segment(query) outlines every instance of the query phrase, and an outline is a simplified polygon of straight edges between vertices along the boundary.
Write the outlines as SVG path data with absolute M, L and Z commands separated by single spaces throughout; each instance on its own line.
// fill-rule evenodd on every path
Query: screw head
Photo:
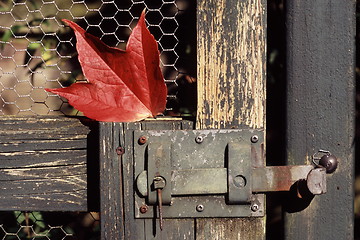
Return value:
M 258 142 L 259 138 L 258 135 L 253 135 L 251 138 L 251 142 L 254 143 Z
M 145 144 L 147 141 L 147 137 L 145 136 L 140 136 L 138 140 L 138 143 L 141 145 Z
M 204 139 L 203 136 L 199 135 L 200 136 L 196 136 L 195 141 L 195 142 L 200 144 L 201 143 L 202 143 Z
M 251 206 L 251 210 L 254 212 L 258 211 L 259 209 L 259 205 L 255 203 L 254 202 Z
M 117 147 L 116 150 L 117 155 L 123 155 L 125 151 L 126 150 L 122 147 Z
M 143 205 L 139 208 L 140 212 L 140 213 L 144 214 L 145 213 L 148 211 L 148 206 L 147 205 Z
M 200 204 L 196 206 L 196 211 L 199 212 L 203 212 L 204 210 L 204 206 L 201 204 Z

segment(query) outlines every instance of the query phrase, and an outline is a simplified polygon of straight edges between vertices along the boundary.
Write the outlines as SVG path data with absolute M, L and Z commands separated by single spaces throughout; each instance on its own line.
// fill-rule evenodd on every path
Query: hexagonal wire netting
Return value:
M 44 90 L 46 88 L 55 88 L 64 87 L 78 81 L 86 81 L 82 73 L 77 57 L 75 46 L 76 40 L 71 29 L 63 24 L 61 19 L 68 19 L 76 22 L 88 32 L 98 37 L 107 44 L 124 49 L 128 38 L 138 19 L 143 9 L 147 9 L 146 20 L 150 31 L 158 41 L 161 61 L 161 66 L 168 89 L 167 115 L 190 115 L 196 109 L 195 80 L 192 76 L 196 74 L 196 58 L 195 1 L 187 0 L 12 0 L 1 0 L 0 5 L 0 115 L 82 115 L 77 110 L 71 107 L 65 99 Z M 4 212 L 0 214 L 0 239 L 21 239 L 25 238 L 40 239 L 73 239 L 76 229 L 83 229 L 84 222 L 91 222 L 89 229 L 94 230 L 98 219 L 86 213 L 71 216 L 82 224 L 66 221 L 66 225 L 54 223 L 50 213 Z M 77 236 L 76 239 L 92 239 L 88 235 L 81 237 Z M 53 213 L 57 218 L 60 213 Z M 14 221 L 8 221 L 9 216 Z M 16 223 L 13 227 L 10 222 Z
M 14 212 L 2 212 L 0 215 L 0 239 L 8 240 L 13 239 L 26 239 L 47 240 L 62 239 L 66 240 L 77 239 L 82 239 L 87 240 L 100 238 L 100 227 L 99 214 L 91 212 L 89 213 L 74 213 L 30 212 L 22 212 L 16 211 Z
M 186 31 L 179 29 L 179 19 L 189 4 L 190 0 L 151 0 L 147 1 L 131 0 L 19 0 L 11 1 L 1 1 L 0 10 L 0 32 L 1 36 L 0 45 L 0 115 L 31 115 L 35 114 L 44 115 L 78 115 L 79 113 L 68 104 L 67 100 L 58 96 L 45 91 L 44 88 L 57 88 L 67 86 L 77 81 L 85 80 L 78 62 L 75 47 L 75 38 L 71 29 L 63 24 L 61 19 L 67 19 L 75 21 L 89 32 L 98 37 L 107 44 L 124 49 L 128 37 L 135 25 L 143 9 L 147 9 L 146 20 L 150 30 L 158 42 L 161 55 L 161 66 L 168 89 L 168 101 L 167 108 L 172 114 L 187 113 L 191 110 L 181 107 L 177 98 L 178 86 L 183 76 L 183 72 L 190 72 L 181 68 L 187 63 L 180 63 L 180 55 L 184 56 L 194 54 L 189 44 L 181 44 L 179 40 L 179 32 L 185 33 Z M 186 78 L 190 83 L 195 79 L 187 76 Z

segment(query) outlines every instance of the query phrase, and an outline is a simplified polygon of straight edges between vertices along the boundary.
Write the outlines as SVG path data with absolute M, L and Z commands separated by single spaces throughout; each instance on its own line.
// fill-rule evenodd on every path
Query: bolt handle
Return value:
M 166 185 L 166 181 L 163 177 L 159 176 L 156 176 L 153 180 L 153 185 L 155 190 L 159 189 L 163 189 Z
M 337 159 L 334 155 L 330 154 L 325 154 L 327 155 L 322 156 L 319 161 L 319 165 L 320 165 L 326 169 L 326 173 L 332 173 L 337 169 L 338 163 Z
M 163 177 L 159 176 L 158 176 L 153 179 L 154 188 L 157 192 L 158 205 L 159 217 L 159 221 L 160 229 L 162 232 L 163 228 L 163 222 L 162 205 L 162 190 L 166 185 L 166 181 Z

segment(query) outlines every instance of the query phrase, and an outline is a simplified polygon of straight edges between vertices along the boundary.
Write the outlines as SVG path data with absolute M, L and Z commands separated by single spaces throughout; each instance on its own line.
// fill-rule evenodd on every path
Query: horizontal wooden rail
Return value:
M 85 211 L 88 209 L 87 204 L 87 140 L 90 129 L 75 118 L 61 117 L 51 117 L 47 116 L 37 117 L 4 116 L 0 118 L 0 210 L 21 210 L 62 211 Z

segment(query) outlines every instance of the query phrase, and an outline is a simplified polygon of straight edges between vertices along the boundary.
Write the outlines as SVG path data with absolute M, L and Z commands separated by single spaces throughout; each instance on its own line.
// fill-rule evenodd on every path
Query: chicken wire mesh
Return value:
M 107 44 L 124 49 L 129 36 L 144 8 L 147 9 L 146 19 L 149 29 L 158 42 L 162 69 L 168 89 L 168 100 L 167 109 L 171 115 L 179 113 L 178 86 L 183 72 L 189 72 L 179 68 L 179 59 L 181 55 L 185 56 L 191 54 L 189 47 L 179 43 L 179 19 L 188 4 L 189 0 L 151 0 L 147 1 L 131 0 L 35 0 L 0 1 L 0 115 L 79 115 L 79 113 L 68 104 L 67 100 L 44 90 L 46 88 L 56 88 L 68 86 L 74 82 L 86 80 L 82 73 L 77 57 L 75 46 L 76 39 L 71 29 L 63 24 L 62 19 L 68 19 L 76 22 L 88 32 L 98 37 Z
M 82 239 L 91 240 L 100 239 L 100 228 L 99 213 L 83 213 L 79 214 L 73 213 L 53 213 L 31 212 L 22 212 L 16 211 L 14 212 L 3 212 L 0 216 L 1 221 L 0 228 L 0 239 L 6 240 L 15 239 L 58 240 L 63 240 Z
M 146 19 L 149 30 L 158 42 L 160 54 L 161 66 L 168 89 L 167 115 L 188 115 L 197 108 L 194 102 L 196 98 L 194 84 L 195 78 L 189 77 L 196 75 L 196 62 L 195 47 L 196 41 L 195 18 L 195 1 L 187 0 L 101 0 L 1 0 L 0 5 L 0 115 L 82 115 L 77 110 L 71 107 L 65 99 L 45 91 L 45 88 L 54 88 L 65 87 L 78 81 L 86 81 L 78 61 L 75 47 L 76 41 L 72 30 L 64 25 L 61 19 L 68 19 L 76 22 L 88 32 L 98 37 L 107 44 L 124 49 L 129 36 L 144 8 L 147 9 Z M 0 212 L 0 239 L 99 239 L 99 224 L 98 213 L 24 212 Z

